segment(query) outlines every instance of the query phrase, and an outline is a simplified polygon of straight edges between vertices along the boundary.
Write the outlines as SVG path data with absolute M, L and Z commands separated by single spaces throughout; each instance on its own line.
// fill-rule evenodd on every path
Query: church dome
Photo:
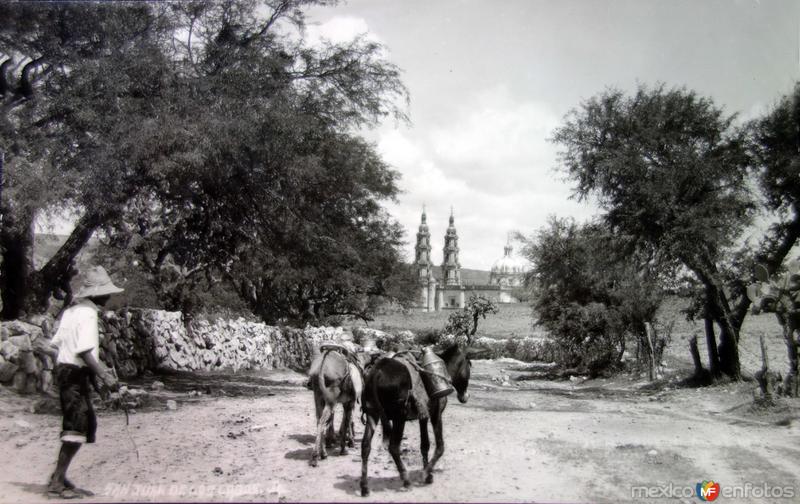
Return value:
M 527 261 L 518 257 L 512 256 L 512 248 L 510 244 L 505 246 L 504 251 L 504 256 L 496 261 L 494 263 L 491 269 L 491 273 L 498 275 L 514 275 L 523 274 L 527 271 L 528 267 Z

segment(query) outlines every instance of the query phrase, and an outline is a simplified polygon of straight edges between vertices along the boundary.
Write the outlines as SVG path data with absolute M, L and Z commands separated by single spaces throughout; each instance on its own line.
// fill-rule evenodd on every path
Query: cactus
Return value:
M 783 335 L 787 348 L 790 364 L 790 370 L 784 381 L 784 390 L 787 395 L 798 396 L 800 358 L 797 351 L 800 346 L 800 333 L 797 338 L 794 334 L 800 332 L 800 260 L 794 260 L 787 264 L 787 273 L 772 279 L 764 265 L 756 265 L 755 270 L 755 277 L 759 281 L 747 287 L 747 295 L 753 304 L 753 313 L 757 314 L 762 311 L 775 313 L 783 329 Z

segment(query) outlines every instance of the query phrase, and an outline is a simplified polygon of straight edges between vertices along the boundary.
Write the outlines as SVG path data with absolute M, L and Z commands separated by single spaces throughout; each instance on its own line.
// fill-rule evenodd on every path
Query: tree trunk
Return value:
M 690 340 L 690 351 L 693 361 L 695 369 L 695 377 L 700 378 L 704 378 L 707 374 L 707 372 L 703 366 L 698 347 L 697 337 L 695 334 Z
M 29 297 L 30 291 L 29 280 L 33 265 L 34 228 L 32 218 L 20 223 L 10 222 L 6 213 L 0 239 L 3 251 L 3 260 L 0 269 L 0 291 L 2 291 L 2 319 L 9 320 L 22 317 L 25 308 L 25 300 Z
M 710 307 L 706 306 L 705 321 L 705 331 L 709 362 L 709 370 L 714 378 L 719 378 L 721 374 L 719 354 L 714 326 L 714 321 L 710 314 Z
M 740 380 L 741 374 L 738 347 L 738 331 L 734 323 L 728 299 L 723 290 L 715 264 L 708 260 L 694 261 L 687 261 L 682 261 L 690 268 L 704 285 L 707 303 L 706 308 L 720 329 L 720 341 L 718 346 L 719 364 L 719 370 L 734 380 Z
M 45 310 L 48 306 L 50 295 L 60 289 L 71 295 L 70 281 L 75 272 L 74 265 L 74 260 L 103 221 L 104 217 L 91 213 L 82 216 L 66 241 L 49 261 L 37 272 L 32 273 L 29 278 L 30 286 L 29 294 L 24 301 L 26 309 L 32 312 Z
M 655 357 L 654 338 L 652 326 L 649 322 L 645 322 L 645 332 L 647 340 L 648 345 L 649 377 L 649 381 L 654 381 L 656 373 L 655 372 L 656 366 Z

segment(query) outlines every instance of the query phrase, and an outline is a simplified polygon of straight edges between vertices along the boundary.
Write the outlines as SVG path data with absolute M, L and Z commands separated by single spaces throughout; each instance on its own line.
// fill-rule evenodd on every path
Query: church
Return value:
M 509 241 L 504 248 L 504 256 L 497 260 L 493 265 L 487 281 L 486 276 L 472 270 L 466 278 L 462 278 L 462 270 L 459 257 L 458 235 L 455 226 L 452 209 L 444 239 L 443 260 L 441 267 L 434 266 L 431 256 L 431 245 L 426 213 L 423 208 L 416 240 L 414 265 L 417 271 L 420 284 L 420 293 L 418 307 L 424 311 L 438 311 L 444 309 L 456 309 L 463 308 L 467 299 L 473 295 L 481 295 L 498 303 L 514 303 L 519 301 L 513 295 L 514 289 L 522 286 L 528 269 L 527 262 L 512 255 L 513 249 Z

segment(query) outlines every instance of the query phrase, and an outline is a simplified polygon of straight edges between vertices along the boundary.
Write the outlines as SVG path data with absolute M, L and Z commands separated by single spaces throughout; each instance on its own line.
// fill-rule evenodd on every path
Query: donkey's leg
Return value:
M 325 440 L 325 447 L 331 447 L 335 446 L 336 442 L 336 435 L 334 427 L 335 421 L 335 403 L 330 405 L 330 416 L 326 427 Z
M 423 468 L 427 466 L 428 462 L 428 458 L 430 443 L 428 429 L 428 422 L 427 418 L 419 418 L 420 434 L 420 448 L 422 456 Z
M 429 484 L 433 482 L 433 472 L 435 464 L 444 453 L 443 422 L 442 421 L 443 405 L 439 404 L 432 408 L 431 409 L 431 422 L 433 427 L 436 445 L 433 457 L 429 463 L 424 469 L 425 478 L 425 482 Z
M 356 415 L 356 408 L 358 403 L 354 401 L 350 408 L 350 412 L 349 416 L 350 420 L 347 431 L 347 444 L 348 448 L 352 448 L 356 445 L 354 444 L 355 436 L 355 425 L 354 418 Z
M 324 432 L 331 416 L 332 407 L 326 403 L 323 408 L 321 415 L 317 423 L 317 429 L 314 447 L 312 453 L 311 465 L 316 466 L 319 459 L 323 459 L 327 457 L 327 454 L 323 437 Z
M 362 441 L 361 453 L 362 463 L 361 482 L 360 480 L 361 494 L 363 496 L 369 496 L 368 479 L 368 461 L 371 449 L 371 444 L 376 425 L 376 418 L 369 414 L 366 414 L 366 423 Z
M 343 415 L 339 431 L 341 454 L 344 455 L 348 452 L 346 447 L 349 435 L 353 406 L 354 402 L 343 403 Z
M 402 441 L 405 424 L 405 419 L 401 417 L 392 419 L 392 430 L 390 438 L 389 451 L 396 465 L 405 488 L 409 487 L 410 483 L 406 469 L 402 461 L 400 450 L 400 446 Z

